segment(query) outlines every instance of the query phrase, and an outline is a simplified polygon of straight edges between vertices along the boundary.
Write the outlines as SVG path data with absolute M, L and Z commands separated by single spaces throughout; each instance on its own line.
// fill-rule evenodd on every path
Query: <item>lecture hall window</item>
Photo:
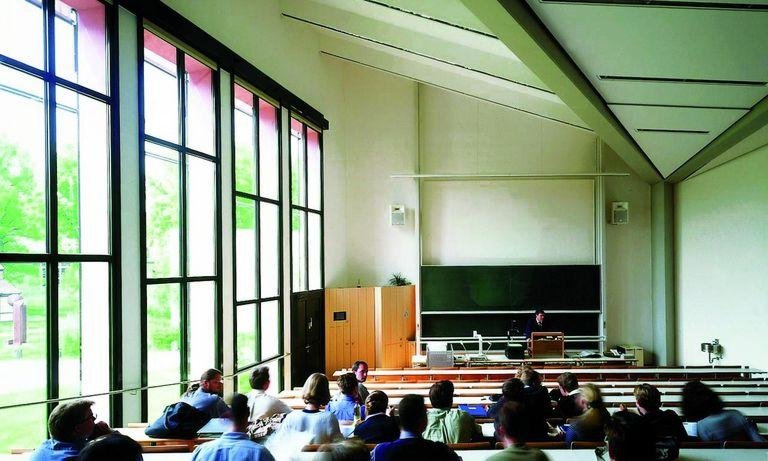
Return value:
M 292 291 L 297 292 L 320 289 L 323 285 L 322 232 L 322 157 L 320 132 L 295 118 L 291 118 L 290 133 L 291 203 L 291 257 Z
M 234 110 L 235 218 L 235 277 L 236 367 L 239 372 L 237 384 L 241 393 L 250 389 L 248 382 L 250 371 L 256 364 L 264 363 L 272 369 L 270 392 L 279 390 L 279 378 L 280 360 L 275 360 L 281 353 L 282 338 L 281 317 L 282 306 L 280 283 L 281 254 L 280 209 L 280 188 L 278 108 L 249 89 L 246 84 L 238 82 L 234 86 Z
M 219 237 L 217 184 L 219 171 L 215 109 L 215 92 L 216 70 L 201 58 L 190 54 L 164 37 L 145 29 L 143 35 L 143 105 L 144 135 L 143 156 L 146 307 L 144 345 L 146 357 L 143 363 L 148 389 L 144 409 L 151 418 L 160 413 L 165 405 L 177 401 L 182 388 L 179 381 L 196 380 L 205 369 L 220 366 L 221 359 L 217 354 L 220 274 L 218 269 Z
M 10 447 L 36 447 L 47 435 L 46 422 L 49 408 L 42 403 L 3 409 L 12 405 L 106 393 L 111 389 L 110 322 L 112 303 L 113 240 L 111 215 L 112 201 L 111 101 L 107 22 L 112 6 L 97 0 L 57 0 L 52 2 L 32 0 L 5 0 L 0 18 L 0 373 L 7 377 L 0 389 L 0 420 L 9 421 L 0 435 L 0 452 L 8 452 Z M 109 396 L 97 395 L 94 412 L 109 422 L 111 413 Z

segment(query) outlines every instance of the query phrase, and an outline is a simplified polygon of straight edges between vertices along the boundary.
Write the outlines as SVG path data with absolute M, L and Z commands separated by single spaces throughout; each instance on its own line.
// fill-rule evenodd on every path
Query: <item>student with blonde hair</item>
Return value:
M 278 432 L 284 435 L 292 433 L 303 433 L 304 443 L 315 444 L 329 443 L 342 438 L 338 420 L 331 412 L 321 411 L 329 402 L 331 398 L 328 379 L 323 373 L 314 373 L 307 378 L 302 390 L 302 396 L 306 405 L 303 410 L 294 410 L 286 416 Z
M 577 400 L 577 405 L 582 409 L 583 413 L 578 417 L 568 420 L 571 426 L 567 428 L 565 435 L 566 442 L 579 441 L 603 441 L 605 436 L 604 427 L 610 419 L 610 415 L 606 409 L 599 388 L 593 384 L 585 384 L 580 388 Z

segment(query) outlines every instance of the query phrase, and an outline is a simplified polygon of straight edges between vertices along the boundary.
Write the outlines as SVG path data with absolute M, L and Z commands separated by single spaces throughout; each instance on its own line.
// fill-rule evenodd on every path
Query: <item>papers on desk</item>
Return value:
M 197 432 L 198 437 L 220 437 L 224 432 L 229 432 L 232 424 L 232 421 L 228 418 L 211 418 L 208 423 L 201 428 Z

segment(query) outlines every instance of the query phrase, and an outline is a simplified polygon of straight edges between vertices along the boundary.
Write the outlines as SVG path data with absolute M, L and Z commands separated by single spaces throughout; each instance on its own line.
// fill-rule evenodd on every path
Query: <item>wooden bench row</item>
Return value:
M 685 381 L 693 379 L 738 379 L 749 378 L 755 375 L 764 373 L 763 371 L 746 367 L 723 367 L 713 368 L 673 367 L 665 368 L 661 367 L 645 368 L 640 367 L 580 368 L 545 368 L 536 368 L 544 381 L 550 380 L 554 381 L 561 373 L 568 371 L 575 373 L 582 380 L 594 381 L 623 379 L 630 380 L 670 380 Z M 517 368 L 461 368 L 451 367 L 449 368 L 431 368 L 377 369 L 369 370 L 368 377 L 369 382 L 403 382 L 430 381 L 444 379 L 455 381 L 477 380 L 492 381 L 501 381 L 515 376 Z M 334 377 L 347 372 L 348 370 L 339 370 L 334 373 Z
M 688 441 L 681 443 L 681 449 L 768 449 L 768 442 L 734 441 Z M 551 442 L 530 442 L 526 445 L 533 448 L 552 450 L 553 449 L 592 449 L 605 446 L 605 442 L 598 442 L 576 441 L 570 443 L 563 441 L 553 441 Z M 447 444 L 452 450 L 479 450 L 502 449 L 504 448 L 502 444 L 498 442 L 470 442 L 466 443 L 461 443 Z M 304 446 L 301 451 L 306 452 L 317 452 L 322 445 L 316 444 L 310 444 Z M 377 444 L 365 444 L 369 450 L 373 450 Z

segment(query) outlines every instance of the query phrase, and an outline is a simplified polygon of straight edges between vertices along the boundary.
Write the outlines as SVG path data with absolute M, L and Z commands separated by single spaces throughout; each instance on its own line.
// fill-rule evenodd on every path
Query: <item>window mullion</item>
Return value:
M 308 151 L 307 128 L 306 124 L 302 124 L 303 168 L 304 174 L 302 188 L 303 186 L 304 204 L 308 209 L 309 205 L 308 200 L 308 178 L 309 174 L 308 169 Z M 305 242 L 304 251 L 304 260 L 305 280 L 304 290 L 309 292 L 309 214 L 304 210 L 304 238 Z
M 186 164 L 186 124 L 187 104 L 186 77 L 184 53 L 177 47 L 176 52 L 178 92 L 179 96 L 179 140 L 182 148 L 179 154 L 179 174 L 180 208 L 179 212 L 180 232 L 179 259 L 180 275 L 183 280 L 180 287 L 180 340 L 181 344 L 180 351 L 180 382 L 190 377 L 189 360 L 190 340 L 189 336 L 188 283 L 186 279 L 188 275 L 187 259 L 187 210 L 188 204 Z
M 256 200 L 254 200 L 256 225 L 255 226 L 255 242 L 254 246 L 255 258 L 255 273 L 254 273 L 256 290 L 255 294 L 257 299 L 261 299 L 262 288 L 261 271 L 261 267 L 260 263 L 261 259 L 260 245 L 261 241 L 261 221 L 260 216 L 261 204 L 259 200 L 261 195 L 260 190 L 261 183 L 260 168 L 260 160 L 261 156 L 260 147 L 260 117 L 259 102 L 258 98 L 252 95 L 253 117 L 253 141 L 255 157 L 254 161 L 255 177 L 255 190 Z M 256 336 L 257 344 L 260 340 L 260 330 L 257 325 L 257 334 Z
M 320 169 L 319 174 L 320 192 L 319 202 L 320 214 L 319 212 L 320 227 L 319 232 L 320 232 L 318 244 L 320 245 L 320 258 L 319 262 L 320 266 L 320 289 L 324 288 L 324 210 L 324 185 L 323 180 L 324 176 L 323 172 L 324 166 L 323 143 L 323 135 L 322 130 L 318 132 L 319 166 Z

